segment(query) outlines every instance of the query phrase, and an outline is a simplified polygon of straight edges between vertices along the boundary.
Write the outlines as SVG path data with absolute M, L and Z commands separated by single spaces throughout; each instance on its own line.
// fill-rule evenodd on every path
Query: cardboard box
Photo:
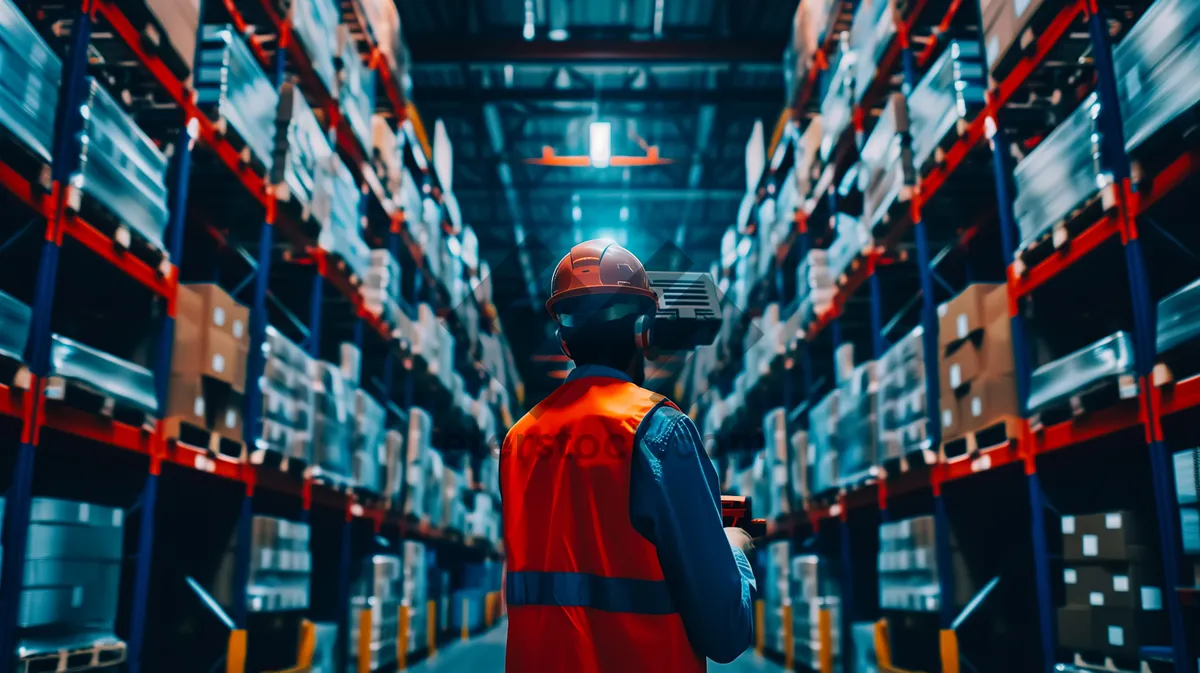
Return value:
M 961 433 L 960 403 L 957 397 L 953 393 L 949 393 L 942 396 L 940 400 L 940 408 L 941 436 L 944 438 L 950 438 L 955 437 Z
M 1140 646 L 1166 644 L 1170 639 L 1165 610 L 1150 611 L 1103 607 L 1065 607 L 1058 610 L 1059 644 L 1061 648 L 1094 653 L 1138 656 Z
M 224 289 L 215 284 L 180 284 L 177 302 L 177 321 L 181 321 L 184 317 L 208 328 L 214 328 L 247 345 L 249 341 L 249 308 L 235 301 Z M 193 296 L 184 298 L 185 290 Z
M 1092 619 L 1092 611 L 1089 607 L 1074 606 L 1060 607 L 1057 612 L 1058 634 L 1058 643 L 1060 647 L 1078 650 L 1090 650 L 1093 632 Z
M 960 418 L 959 423 L 959 431 L 964 432 L 979 430 L 1006 416 L 1019 417 L 1015 377 L 1010 373 L 1001 376 L 993 377 L 989 375 L 974 380 L 957 393 Z
M 235 392 L 244 392 L 248 347 L 241 341 L 226 333 L 212 329 L 203 329 L 190 322 L 177 322 L 172 358 L 172 374 L 183 376 L 206 376 L 229 384 Z
M 939 347 L 945 348 L 966 338 L 976 331 L 981 330 L 990 325 L 997 316 L 998 306 L 1003 305 L 1000 315 L 1007 315 L 1007 292 L 1005 284 L 977 283 L 967 286 L 958 296 L 938 306 L 939 326 Z M 988 297 L 997 290 L 1002 294 L 997 297 Z
M 1147 548 L 1143 546 L 1142 534 L 1132 512 L 1128 511 L 1079 515 L 1064 515 L 1061 519 L 1063 537 L 1064 561 L 1139 561 L 1148 558 Z
M 169 382 L 166 416 L 179 418 L 183 421 L 195 426 L 208 429 L 207 415 L 208 411 L 201 380 L 198 376 L 171 374 Z
M 995 8 L 987 8 L 994 12 L 989 22 L 985 20 L 984 42 L 985 52 L 989 73 L 995 70 L 996 63 L 1016 44 L 1020 31 L 1016 12 L 1012 0 L 997 1 Z
M 960 343 L 944 356 L 940 365 L 943 389 L 950 390 L 957 390 L 981 377 L 996 377 L 1012 375 L 1015 369 L 1011 337 L 1011 327 L 1008 318 L 1001 318 L 984 330 L 976 332 Z
M 243 423 L 243 411 L 244 395 L 231 392 L 225 395 L 224 403 L 219 409 L 214 409 L 211 419 L 211 430 L 224 437 L 233 441 L 244 442 Z
M 1067 606 L 1088 607 L 1109 607 L 1136 610 L 1163 610 L 1163 603 L 1161 573 L 1154 564 L 1136 563 L 1123 563 L 1109 564 L 1089 563 L 1067 565 L 1063 571 L 1063 579 Z

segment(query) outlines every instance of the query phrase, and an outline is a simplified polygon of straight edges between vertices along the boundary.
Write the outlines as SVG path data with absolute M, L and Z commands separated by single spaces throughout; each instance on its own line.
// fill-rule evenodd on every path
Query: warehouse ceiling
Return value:
M 443 120 L 454 148 L 454 189 L 466 223 L 473 226 L 492 272 L 498 309 L 526 382 L 529 400 L 535 401 L 555 385 L 564 368 L 541 306 L 553 265 L 577 241 L 601 236 L 619 241 L 650 265 L 707 270 L 716 257 L 723 229 L 733 222 L 746 187 L 744 151 L 755 122 L 762 119 L 768 135 L 783 106 L 782 54 L 791 29 L 796 0 L 398 0 L 405 39 L 411 52 L 412 96 L 431 135 L 435 119 Z M 589 125 L 597 120 L 612 124 L 612 155 L 643 156 L 652 145 L 670 164 L 631 168 L 562 168 L 528 164 L 549 146 L 558 155 L 589 155 Z

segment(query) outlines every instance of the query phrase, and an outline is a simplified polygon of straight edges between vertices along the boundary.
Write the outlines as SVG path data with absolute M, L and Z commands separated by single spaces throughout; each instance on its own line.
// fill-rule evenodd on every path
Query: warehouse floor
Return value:
M 434 658 L 423 661 L 408 670 L 418 673 L 445 673 L 467 671 L 474 673 L 504 673 L 504 652 L 506 633 L 506 623 L 466 644 L 457 643 L 446 647 Z M 752 652 L 748 652 L 733 663 L 726 665 L 709 664 L 709 671 L 724 673 L 774 673 L 784 671 L 783 667 L 757 656 Z

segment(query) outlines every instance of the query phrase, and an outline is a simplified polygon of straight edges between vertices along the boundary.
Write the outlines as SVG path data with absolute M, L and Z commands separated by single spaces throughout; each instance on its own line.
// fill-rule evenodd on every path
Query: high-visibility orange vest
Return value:
M 506 673 L 699 673 L 706 670 L 705 659 L 691 646 L 663 575 L 655 547 L 635 530 L 630 519 L 630 470 L 639 424 L 659 404 L 673 405 L 660 396 L 627 382 L 605 377 L 588 377 L 566 382 L 515 425 L 503 442 L 500 463 L 505 548 L 507 556 L 506 596 L 509 620 Z

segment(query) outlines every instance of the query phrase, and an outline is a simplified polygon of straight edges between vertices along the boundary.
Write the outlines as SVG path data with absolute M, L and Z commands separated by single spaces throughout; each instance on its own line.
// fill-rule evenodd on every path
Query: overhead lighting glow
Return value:
M 611 124 L 607 122 L 594 122 L 590 124 L 590 138 L 589 153 L 592 166 L 599 168 L 604 168 L 610 166 L 611 154 Z
M 620 222 L 627 222 L 629 218 L 630 211 L 628 206 L 622 206 L 619 212 Z
M 534 39 L 535 35 L 535 17 L 534 0 L 525 0 L 524 7 L 524 19 L 523 36 L 525 40 L 530 41 Z
M 751 239 L 749 237 L 741 239 L 737 246 L 737 252 L 739 256 L 744 257 L 750 253 L 752 244 Z
M 547 34 L 548 38 L 553 41 L 563 41 L 567 39 L 569 35 L 567 30 L 560 28 L 550 30 Z
M 627 244 L 627 232 L 622 229 L 619 230 L 609 229 L 596 230 L 594 238 L 601 240 L 611 241 L 623 246 Z
M 572 219 L 576 222 L 581 221 L 582 217 L 582 209 L 580 205 L 575 205 L 572 209 Z

